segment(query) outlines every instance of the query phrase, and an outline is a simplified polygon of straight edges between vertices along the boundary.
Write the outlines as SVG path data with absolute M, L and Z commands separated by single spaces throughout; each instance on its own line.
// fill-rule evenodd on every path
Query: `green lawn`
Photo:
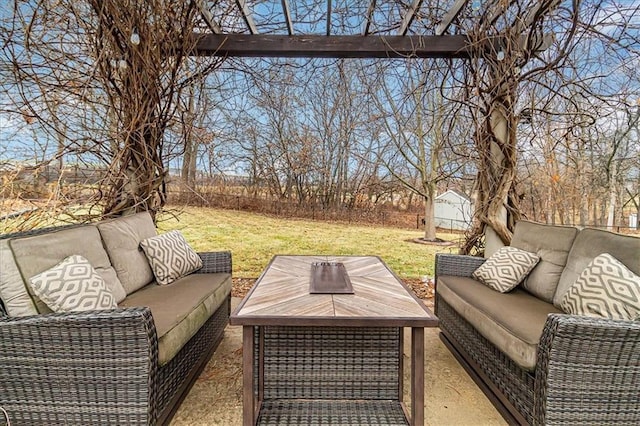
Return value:
M 247 212 L 206 208 L 182 207 L 177 218 L 165 213 L 158 218 L 160 231 L 179 229 L 196 251 L 230 250 L 233 255 L 233 276 L 251 278 L 258 277 L 269 261 L 275 254 L 329 254 L 352 255 L 378 255 L 402 278 L 419 278 L 425 275 L 434 276 L 434 253 L 439 252 L 457 252 L 457 246 L 434 246 L 414 243 L 409 240 L 422 237 L 420 230 L 406 230 L 384 227 L 341 224 L 292 219 L 280 219 Z M 438 237 L 448 240 L 458 240 L 461 235 L 439 234 Z

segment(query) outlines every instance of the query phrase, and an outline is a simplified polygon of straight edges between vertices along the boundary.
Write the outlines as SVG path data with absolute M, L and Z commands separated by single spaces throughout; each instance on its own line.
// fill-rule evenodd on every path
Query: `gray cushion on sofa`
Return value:
M 151 309 L 158 337 L 159 353 L 159 364 L 164 365 L 174 357 L 184 345 L 191 338 L 219 307 L 230 293 L 231 289 L 231 274 L 192 274 L 177 280 L 170 284 L 161 286 L 153 283 L 130 295 L 118 306 L 123 307 L 147 306 Z
M 563 313 L 560 309 L 518 288 L 508 293 L 498 293 L 469 277 L 439 276 L 437 283 L 437 293 L 464 318 L 470 323 L 488 340 L 495 345 L 520 367 L 530 371 L 535 369 L 537 353 L 537 349 L 548 313 Z
M 112 263 L 125 290 L 128 295 L 150 283 L 155 279 L 144 252 L 139 247 L 140 242 L 145 239 L 156 235 L 156 229 L 149 212 L 143 212 L 100 223 L 97 225 Z
M 553 302 L 555 306 L 560 307 L 564 295 L 591 261 L 600 254 L 609 253 L 637 275 L 640 275 L 640 238 L 626 235 L 612 233 L 607 231 L 587 228 L 580 231 L 575 240 L 569 255 L 565 269 L 562 274 Z
M 92 266 L 103 279 L 115 297 L 117 302 L 123 300 L 125 296 L 125 291 L 120 282 L 104 248 L 97 228 L 93 225 L 86 225 L 80 227 L 62 230 L 45 234 L 11 240 L 10 245 L 23 278 L 26 283 L 32 277 L 54 266 L 71 255 L 80 255 L 87 259 Z M 27 289 L 32 296 L 39 313 L 51 313 L 49 307 L 33 294 L 31 287 L 27 284 Z
M 546 225 L 525 221 L 519 221 L 516 225 L 512 239 L 511 246 L 537 254 L 541 258 L 536 267 L 531 271 L 522 284 L 526 290 L 548 303 L 553 303 L 554 296 L 574 240 L 579 231 L 572 227 Z
M 0 295 L 9 316 L 15 317 L 20 316 L 36 315 L 38 312 L 31 297 L 28 292 L 17 265 L 10 247 L 9 246 L 9 240 L 0 240 Z

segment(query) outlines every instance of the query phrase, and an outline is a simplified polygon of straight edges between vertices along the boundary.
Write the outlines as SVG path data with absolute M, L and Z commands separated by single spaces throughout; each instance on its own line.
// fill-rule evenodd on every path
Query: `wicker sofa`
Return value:
M 510 424 L 640 424 L 640 322 L 605 319 L 565 314 L 558 305 L 568 288 L 592 259 L 602 253 L 610 253 L 636 274 L 640 274 L 640 239 L 599 230 L 543 225 L 524 221 L 517 223 L 511 245 L 538 254 L 541 259 L 522 284 L 506 294 L 495 291 L 471 278 L 472 272 L 484 262 L 483 258 L 446 254 L 436 254 L 436 290 L 435 311 L 440 321 L 441 338 Z
M 29 424 L 167 424 L 174 414 L 221 340 L 230 314 L 231 252 L 198 253 L 204 267 L 168 285 L 157 285 L 147 260 L 139 248 L 140 241 L 157 233 L 151 217 L 147 212 L 98 223 L 44 230 L 0 237 L 0 268 L 0 405 L 6 412 L 12 425 Z M 55 265 L 72 254 L 82 255 L 108 284 L 116 275 L 125 290 L 115 309 L 54 313 L 33 294 L 27 280 L 34 275 Z M 0 425 L 5 421 L 0 410 Z

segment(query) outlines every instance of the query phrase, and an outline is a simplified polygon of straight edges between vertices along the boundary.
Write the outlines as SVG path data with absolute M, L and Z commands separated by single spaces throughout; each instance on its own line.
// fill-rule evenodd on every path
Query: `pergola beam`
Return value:
M 327 0 L 327 10 L 326 29 L 326 35 L 329 36 L 331 32 L 331 24 L 332 6 L 332 2 L 331 0 Z
M 245 0 L 236 0 L 236 3 L 241 12 L 243 18 L 251 34 L 258 34 L 257 27 L 251 15 L 251 12 L 248 7 Z
M 208 34 L 210 35 L 195 35 L 199 38 L 193 55 L 208 56 L 251 57 L 363 58 L 400 58 L 409 57 L 432 58 L 468 58 L 470 45 L 466 36 L 461 35 L 439 36 L 361 36 L 357 35 L 328 37 L 320 35 L 291 35 Z
M 518 33 L 523 31 L 531 26 L 537 17 L 541 10 L 544 10 L 547 14 L 554 10 L 560 3 L 560 0 L 539 0 L 535 6 L 529 9 L 524 17 L 521 21 L 517 21 L 514 25 Z
M 281 0 L 283 11 L 288 32 L 289 36 L 293 34 L 293 26 L 288 0 Z
M 443 16 L 442 20 L 436 28 L 435 33 L 438 36 L 442 36 L 447 30 L 466 4 L 469 0 L 456 0 L 450 10 Z
M 489 25 L 493 25 L 498 19 L 511 5 L 515 3 L 516 0 L 509 0 L 508 3 L 502 2 L 504 1 L 497 0 L 494 4 L 488 11 L 486 15 L 486 20 Z
M 367 11 L 365 25 L 363 33 L 363 35 L 368 35 L 369 33 L 371 23 L 373 18 L 373 14 L 376 6 L 376 0 L 371 0 Z
M 413 2 L 407 11 L 403 18 L 398 34 L 402 36 L 406 35 L 406 34 L 418 11 L 421 5 L 423 0 L 413 0 Z
M 539 0 L 535 5 L 528 9 L 524 17 L 518 19 L 513 25 L 515 32 L 521 33 L 527 28 L 531 26 L 537 15 L 543 7 L 548 11 L 552 11 L 559 5 L 560 1 L 558 0 Z M 500 16 L 504 14 L 506 10 L 516 2 L 516 0 L 509 0 L 505 2 L 498 0 L 493 5 L 487 12 L 484 18 L 489 25 L 492 25 L 496 23 Z
M 203 0 L 196 0 L 195 3 L 197 8 L 198 8 L 203 19 L 211 31 L 215 34 L 221 34 L 222 31 L 219 25 L 214 21 L 211 13 L 206 7 Z

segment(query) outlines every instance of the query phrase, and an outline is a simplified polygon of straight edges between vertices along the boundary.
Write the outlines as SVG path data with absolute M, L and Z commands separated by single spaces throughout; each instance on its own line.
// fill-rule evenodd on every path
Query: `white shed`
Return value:
M 464 194 L 454 190 L 448 190 L 435 198 L 435 222 L 437 227 L 448 229 L 465 230 L 470 226 L 472 217 L 472 204 L 470 199 Z

